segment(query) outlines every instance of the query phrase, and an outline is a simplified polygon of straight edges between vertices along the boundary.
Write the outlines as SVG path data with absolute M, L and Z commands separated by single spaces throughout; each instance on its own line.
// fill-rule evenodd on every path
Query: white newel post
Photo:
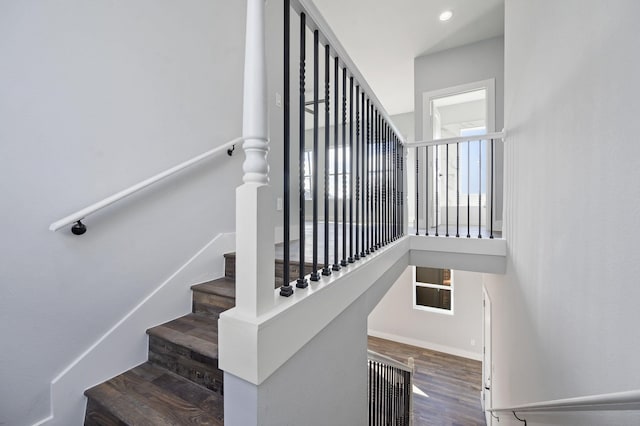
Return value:
M 243 115 L 243 136 L 247 138 L 242 146 L 246 157 L 243 166 L 243 184 L 236 191 L 236 307 L 243 315 L 257 316 L 263 313 L 273 305 L 274 295 L 274 267 L 275 251 L 274 247 L 275 207 L 275 200 L 269 185 L 267 156 L 268 148 L 268 124 L 265 41 L 265 0 L 247 0 L 247 11 L 244 80 Z

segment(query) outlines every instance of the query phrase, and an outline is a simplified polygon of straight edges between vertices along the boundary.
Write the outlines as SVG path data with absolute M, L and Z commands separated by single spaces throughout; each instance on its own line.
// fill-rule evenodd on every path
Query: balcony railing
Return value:
M 382 425 L 389 426 L 408 426 L 412 424 L 412 411 L 413 407 L 412 400 L 414 365 L 413 358 L 409 358 L 408 363 L 404 364 L 395 360 L 372 351 L 368 351 L 368 365 L 369 425 L 374 426 Z
M 503 140 L 504 132 L 475 136 L 460 137 L 411 143 L 407 144 L 407 148 L 415 148 L 415 192 L 415 219 L 411 231 L 417 235 L 467 238 L 500 237 L 502 233 L 496 233 L 495 224 L 496 200 L 501 199 L 496 195 L 495 146 Z
M 346 266 L 358 261 L 402 236 L 404 232 L 403 200 L 404 196 L 404 149 L 402 139 L 385 111 L 332 32 L 312 16 L 320 16 L 312 2 L 299 1 L 284 1 L 284 222 L 283 249 L 284 275 L 280 295 L 289 297 L 294 291 L 292 281 L 297 288 L 306 288 L 310 281 L 319 281 Z M 306 268 L 300 266 L 298 277 L 289 277 L 290 263 L 294 257 L 301 262 L 311 262 L 311 273 L 306 276 Z M 293 90 L 299 99 L 296 112 L 291 110 L 291 70 L 297 68 L 298 87 Z M 300 229 L 299 240 L 291 244 L 291 228 L 295 223 Z M 297 170 L 290 169 L 292 155 L 298 157 Z M 291 11 L 295 11 L 300 19 L 292 26 Z M 310 85 L 314 96 L 310 100 L 305 96 Z M 310 83 L 307 82 L 308 68 L 312 68 Z M 299 48 L 298 52 L 291 52 L 292 44 Z M 297 40 L 291 40 L 291 34 L 298 34 Z M 291 211 L 297 209 L 298 214 L 292 218 Z M 298 136 L 292 145 L 291 139 L 294 134 Z M 307 202 L 312 214 L 307 214 Z M 304 235 L 309 227 L 310 235 Z

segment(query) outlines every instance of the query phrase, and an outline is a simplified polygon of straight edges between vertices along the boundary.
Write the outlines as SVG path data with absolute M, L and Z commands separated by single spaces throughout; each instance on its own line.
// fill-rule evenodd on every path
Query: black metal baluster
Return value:
M 361 209 L 362 215 L 361 238 L 361 246 L 360 257 L 363 258 L 366 256 L 366 182 L 366 163 L 367 159 L 366 152 L 366 143 L 367 125 L 365 103 L 365 95 L 363 90 L 361 97 L 362 126 L 361 143 L 362 160 L 361 165 L 362 172 L 361 175 Z
M 378 249 L 380 248 L 380 182 L 381 173 L 380 162 L 381 153 L 380 148 L 381 148 L 380 133 L 380 113 L 376 109 L 376 133 L 375 146 L 376 156 L 375 158 L 376 164 L 375 168 L 376 172 L 375 178 L 376 190 L 376 197 L 374 205 L 375 219 L 376 226 L 374 230 L 375 234 L 375 248 Z
M 384 178 L 383 183 L 383 245 L 386 245 L 388 242 L 388 127 L 386 121 L 384 123 L 384 134 L 383 157 L 383 162 L 384 166 L 383 171 Z
M 382 225 L 381 216 L 382 196 L 381 198 L 382 174 L 382 134 L 381 130 L 382 124 L 381 115 L 378 111 L 377 128 L 377 151 L 378 155 L 377 162 L 377 200 L 376 204 L 377 216 L 377 225 L 376 234 L 377 248 L 379 249 L 381 246 L 381 227 Z
M 301 288 L 305 288 L 309 285 L 305 277 L 305 268 L 303 267 L 305 258 L 305 209 L 304 166 L 305 144 L 305 70 L 306 48 L 306 15 L 301 12 L 300 17 L 300 84 L 299 95 L 300 99 L 299 112 L 299 208 L 299 239 L 300 243 L 299 252 L 299 260 L 300 264 L 299 271 L 299 277 L 297 280 L 296 287 Z
M 459 219 L 460 197 L 460 189 L 459 191 L 460 181 L 459 177 L 460 173 L 459 166 L 460 162 L 459 149 L 459 143 L 456 143 L 456 237 L 459 237 L 459 226 L 460 222 Z
M 319 151 L 318 144 L 319 110 L 319 30 L 314 30 L 314 71 L 313 90 L 314 98 L 313 103 L 314 107 L 313 116 L 313 123 L 314 127 L 313 136 L 313 167 L 311 171 L 313 179 L 313 225 L 312 270 L 309 280 L 314 281 L 320 281 L 320 275 L 318 272 L 318 223 L 318 161 Z M 302 262 L 300 268 L 304 268 Z
M 425 225 L 426 230 L 425 235 L 429 237 L 429 209 L 430 211 L 429 204 L 429 173 L 430 175 L 429 168 L 430 165 L 429 160 L 429 154 L 430 146 L 425 147 L 426 152 L 425 181 L 425 217 L 426 215 L 425 221 Z M 416 186 L 417 188 L 417 183 Z
M 396 191 L 397 163 L 397 142 L 395 133 L 392 132 L 391 139 L 391 150 L 392 148 L 391 157 L 391 240 L 394 241 L 396 240 L 397 232 L 396 222 L 397 218 L 397 211 L 396 207 L 397 197 Z
M 438 145 L 434 146 L 435 166 L 435 225 L 435 237 L 439 236 L 439 166 L 438 162 L 439 158 Z
M 392 163 L 391 159 L 393 158 L 393 147 L 391 135 L 391 130 L 387 124 L 387 145 L 386 169 L 387 200 L 386 207 L 387 217 L 387 221 L 385 227 L 387 231 L 386 240 L 387 244 L 392 241 L 391 220 L 393 210 L 392 207 L 393 194 L 391 185 L 393 173 L 393 170 L 391 169 Z
M 334 64 L 334 137 L 334 198 L 333 196 L 334 212 L 333 222 L 334 224 L 334 263 L 331 270 L 337 271 L 340 270 L 338 245 L 339 247 L 339 242 L 338 225 L 339 221 L 338 210 L 338 169 L 339 147 L 339 58 L 336 56 Z
M 290 283 L 290 219 L 290 0 L 284 0 L 284 53 L 283 51 L 284 86 L 283 94 L 284 100 L 284 129 L 283 139 L 284 151 L 284 177 L 283 200 L 283 224 L 284 228 L 283 235 L 284 250 L 283 269 L 283 284 L 280 289 L 280 295 L 287 297 L 293 294 L 293 289 Z
M 419 178 L 419 147 L 416 147 L 415 156 L 415 172 L 416 176 L 415 197 L 415 217 L 416 235 L 419 235 L 419 184 L 418 186 Z
M 387 123 L 387 140 L 386 144 L 387 150 L 387 154 L 385 162 L 386 164 L 385 171 L 386 169 L 386 187 L 387 199 L 385 208 L 387 220 L 385 223 L 386 234 L 385 241 L 388 245 L 392 240 L 391 219 L 393 216 L 393 211 L 391 202 L 393 199 L 393 194 L 391 185 L 393 173 L 392 167 L 393 149 L 391 129 Z
M 394 138 L 394 168 L 393 166 L 394 174 L 394 240 L 398 240 L 399 230 L 398 222 L 399 216 L 398 205 L 399 201 L 398 190 L 398 180 L 399 168 L 398 153 L 399 141 L 397 135 Z
M 370 174 L 371 154 L 370 144 L 371 136 L 371 118 L 370 101 L 368 98 L 366 102 L 367 126 L 367 133 L 365 142 L 366 150 L 366 221 L 366 248 L 365 252 L 367 255 L 371 253 L 371 247 L 370 228 L 371 224 L 370 201 L 370 195 L 371 178 Z
M 384 232 L 383 237 L 383 243 L 384 245 L 388 244 L 389 240 L 389 219 L 388 189 L 388 182 L 389 174 L 388 176 L 389 166 L 388 162 L 389 160 L 389 131 L 387 123 L 385 121 L 385 127 L 384 154 L 383 160 L 384 166 L 384 187 L 383 196 L 384 202 L 383 206 L 384 208 L 383 212 L 384 212 L 383 228 Z
M 375 390 L 375 406 L 374 408 L 376 420 L 376 425 L 383 426 L 381 415 L 381 406 L 380 402 L 381 400 L 380 396 L 381 390 L 380 392 L 381 384 L 381 365 L 377 362 L 375 362 L 375 383 L 376 381 Z
M 324 240 L 324 265 L 322 271 L 322 275 L 326 276 L 331 275 L 329 252 L 330 247 L 329 242 L 329 188 L 330 134 L 330 47 L 327 43 L 325 46 L 325 68 L 324 72 L 325 82 L 325 96 L 324 103 L 325 107 L 324 134 L 325 138 L 324 153 Z
M 375 146 L 376 140 L 376 126 L 377 122 L 376 120 L 375 109 L 372 101 L 370 114 L 371 118 L 371 124 L 370 153 L 369 171 L 370 177 L 370 235 L 369 246 L 371 253 L 375 252 L 375 244 L 376 242 L 375 237 L 376 217 L 375 213 L 376 191 L 375 175 L 376 169 L 376 150 Z
M 480 139 L 478 142 L 479 159 L 478 160 L 478 172 L 479 180 L 478 187 L 479 191 L 478 196 L 479 197 L 478 204 L 478 216 L 479 220 L 478 229 L 478 238 L 482 238 L 481 229 L 481 214 L 482 208 L 481 203 L 482 199 L 482 195 L 481 191 L 482 187 L 482 173 L 481 169 L 482 147 L 482 142 Z
M 343 115 L 342 116 L 342 258 L 340 262 L 341 267 L 347 266 L 347 260 L 346 247 L 347 243 L 346 230 L 347 225 L 346 216 L 346 202 L 347 198 L 346 190 L 347 186 L 346 171 L 346 158 L 347 154 L 346 145 L 346 130 L 347 110 L 346 106 L 347 102 L 346 97 L 347 83 L 346 67 L 344 66 L 342 76 L 342 102 L 343 106 L 342 111 Z
M 356 119 L 355 158 L 355 175 L 356 173 L 355 188 L 356 195 L 355 204 L 355 247 L 354 260 L 360 260 L 360 242 L 359 238 L 360 230 L 360 213 L 359 209 L 360 205 L 360 172 L 359 168 L 360 158 L 360 118 L 359 101 L 360 95 L 359 91 L 361 86 L 357 85 L 355 99 Z
M 383 191 L 384 177 L 383 163 L 384 155 L 384 122 L 380 113 L 379 118 L 379 135 L 378 146 L 379 158 L 378 165 L 379 163 L 378 178 L 378 207 L 377 205 L 378 213 L 378 248 L 383 247 L 383 225 L 384 227 L 383 216 L 384 195 Z
M 495 199 L 494 188 L 494 139 L 491 139 L 491 164 L 490 168 L 491 178 L 490 183 L 491 181 L 491 193 L 490 214 L 490 239 L 494 239 L 493 230 L 493 208 Z
M 379 177 L 380 173 L 379 162 L 379 118 L 378 111 L 374 109 L 374 132 L 373 147 L 374 153 L 373 160 L 374 158 L 373 175 L 373 203 L 372 207 L 373 215 L 373 223 L 374 225 L 372 230 L 373 234 L 373 251 L 377 250 L 379 247 L 379 240 L 378 236 L 379 232 L 379 216 L 378 212 L 379 202 Z
M 373 390 L 374 386 L 373 379 L 373 371 L 372 362 L 370 359 L 368 362 L 369 371 L 368 372 L 368 380 L 369 408 L 368 415 L 369 425 L 373 425 L 374 418 L 372 408 L 374 405 L 374 401 Z
M 445 179 L 445 213 L 446 218 L 445 221 L 446 231 L 445 236 L 449 238 L 449 184 L 448 186 L 449 180 L 449 144 L 445 144 L 446 152 L 446 156 Z
M 404 197 L 404 155 L 405 157 L 404 149 L 404 145 L 400 144 L 400 165 L 399 186 L 400 198 L 399 202 L 400 222 L 400 236 L 404 236 L 405 225 L 404 220 L 405 219 L 404 206 L 405 202 Z
M 467 238 L 470 238 L 470 224 L 471 220 L 470 213 L 470 189 L 471 191 L 470 184 L 470 159 L 471 141 L 467 141 Z
M 354 185 L 353 169 L 354 157 L 354 117 L 353 102 L 354 80 L 352 75 L 349 80 L 350 81 L 349 86 L 349 250 L 348 263 L 355 263 L 354 254 L 354 240 L 353 207 L 354 193 L 353 195 Z

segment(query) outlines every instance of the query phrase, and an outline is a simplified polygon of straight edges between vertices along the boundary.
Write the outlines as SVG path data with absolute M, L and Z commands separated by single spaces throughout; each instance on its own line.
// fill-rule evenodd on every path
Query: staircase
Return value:
M 218 368 L 217 321 L 220 313 L 235 306 L 235 253 L 225 254 L 225 277 L 212 281 L 192 286 L 192 313 L 147 330 L 149 337 L 149 352 L 148 361 L 84 392 L 88 399 L 84 425 L 89 426 L 100 425 L 109 426 L 140 425 L 223 425 L 223 372 Z M 275 268 L 276 288 L 282 283 L 283 261 L 276 260 Z M 290 262 L 290 277 L 298 277 L 299 262 Z M 305 264 L 305 273 L 311 273 L 311 264 Z

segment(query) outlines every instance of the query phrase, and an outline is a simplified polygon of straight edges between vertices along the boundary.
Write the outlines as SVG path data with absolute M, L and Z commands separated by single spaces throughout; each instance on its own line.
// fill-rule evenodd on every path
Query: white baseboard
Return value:
M 457 356 L 478 361 L 482 361 L 482 354 L 464 350 L 457 348 L 420 340 L 398 335 L 369 329 L 367 333 L 371 336 L 393 341 L 414 346 Z
M 86 399 L 83 394 L 85 390 L 148 360 L 148 339 L 145 331 L 149 328 L 191 312 L 191 285 L 224 276 L 224 261 L 223 254 L 235 250 L 235 233 L 218 234 L 176 271 L 122 318 L 92 345 L 65 368 L 50 384 L 50 396 L 51 410 L 50 415 L 38 422 L 33 426 L 82 424 L 86 405 Z

